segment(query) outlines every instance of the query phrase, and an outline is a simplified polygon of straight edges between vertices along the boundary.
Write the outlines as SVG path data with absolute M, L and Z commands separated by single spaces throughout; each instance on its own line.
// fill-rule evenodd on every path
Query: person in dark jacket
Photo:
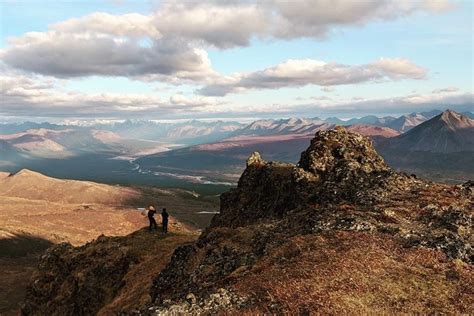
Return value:
M 148 213 L 147 213 L 149 221 L 149 229 L 151 232 L 153 227 L 156 231 L 157 229 L 157 223 L 154 217 L 156 213 L 156 211 L 154 207 L 153 206 L 149 206 Z
M 168 220 L 169 214 L 167 213 L 166 208 L 163 208 L 161 215 L 162 219 L 162 229 L 164 233 L 167 233 L 168 231 Z

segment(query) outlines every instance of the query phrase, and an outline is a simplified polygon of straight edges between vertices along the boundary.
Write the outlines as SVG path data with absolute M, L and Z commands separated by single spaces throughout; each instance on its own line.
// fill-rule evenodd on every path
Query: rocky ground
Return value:
M 54 248 L 42 259 L 39 273 L 30 288 L 23 314 L 56 314 L 68 315 L 111 311 L 116 312 L 163 315 L 190 314 L 293 314 L 430 313 L 473 314 L 474 301 L 473 236 L 472 225 L 474 188 L 472 182 L 456 186 L 438 184 L 393 171 L 376 152 L 367 138 L 340 128 L 333 130 L 317 132 L 308 149 L 303 152 L 297 165 L 264 161 L 257 152 L 251 156 L 236 188 L 222 195 L 220 212 L 197 240 L 180 246 L 155 270 L 138 278 L 150 283 L 146 299 L 130 298 L 125 291 L 124 274 L 133 264 L 133 247 L 144 247 L 139 243 L 125 250 L 112 239 L 102 239 L 78 249 L 63 245 Z M 123 300 L 132 301 L 133 309 L 115 309 L 117 293 L 122 293 Z M 91 300 L 91 310 L 77 309 L 83 302 Z M 111 280 L 101 281 L 104 275 L 110 275 Z

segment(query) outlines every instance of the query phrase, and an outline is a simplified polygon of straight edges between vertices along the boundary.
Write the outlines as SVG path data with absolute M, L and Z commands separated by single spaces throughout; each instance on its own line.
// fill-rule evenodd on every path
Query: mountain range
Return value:
M 423 123 L 418 125 L 406 133 L 390 140 L 389 148 L 410 151 L 423 151 L 445 153 L 469 151 L 474 151 L 474 120 L 468 117 L 453 111 L 448 110 Z
M 390 128 L 371 125 L 358 125 L 344 126 L 348 130 L 358 132 L 373 139 L 375 146 L 393 167 L 443 181 L 464 181 L 474 176 L 474 150 L 472 143 L 474 139 L 473 120 L 463 115 L 448 110 L 437 115 L 405 133 L 401 134 Z M 325 130 L 335 127 L 326 123 L 315 125 L 307 124 L 308 121 L 298 120 L 295 125 L 297 132 L 287 132 L 287 121 L 279 121 L 277 125 L 267 120 L 264 124 L 252 124 L 251 126 L 266 127 L 263 134 L 261 128 L 254 128 L 257 132 L 251 135 L 233 137 L 213 143 L 193 146 L 155 154 L 137 159 L 137 164 L 149 170 L 171 170 L 184 173 L 211 173 L 215 177 L 226 178 L 235 181 L 237 176 L 242 170 L 246 155 L 254 151 L 258 151 L 273 160 L 289 162 L 296 162 L 299 158 L 299 154 L 309 143 L 314 134 L 313 130 Z M 265 135 L 269 130 L 276 131 L 272 134 Z
M 190 231 L 179 225 L 172 227 L 168 234 L 140 230 L 123 237 L 101 237 L 83 246 L 75 247 L 64 243 L 50 247 L 44 254 L 31 278 L 21 310 L 22 315 L 109 315 L 113 314 L 162 315 L 275 314 L 471 314 L 474 302 L 471 293 L 474 280 L 472 265 L 474 258 L 471 227 L 473 186 L 471 181 L 462 185 L 446 185 L 423 180 L 390 168 L 376 151 L 367 137 L 338 127 L 316 132 L 295 164 L 264 160 L 258 152 L 251 153 L 237 186 L 220 195 L 220 211 L 213 217 L 209 226 L 203 232 Z M 431 120 L 444 120 L 455 113 L 445 113 Z
M 472 139 L 472 113 L 459 114 L 449 111 L 434 110 L 395 117 L 385 117 L 367 116 L 349 120 L 308 118 L 271 119 L 257 120 L 248 124 L 220 121 L 211 122 L 193 121 L 170 123 L 130 120 L 119 122 L 69 122 L 67 126 L 44 123 L 0 124 L 0 129 L 5 133 L 0 135 L 0 167 L 6 171 L 15 171 L 22 168 L 31 168 L 58 176 L 111 182 L 144 181 L 148 184 L 156 181 L 168 185 L 180 185 L 188 179 L 198 179 L 204 186 L 235 181 L 242 170 L 246 156 L 253 151 L 260 151 L 271 159 L 292 162 L 297 161 L 299 152 L 308 144 L 315 132 L 333 128 L 337 125 L 342 125 L 349 130 L 371 137 L 381 153 L 394 167 L 442 181 L 461 181 L 472 175 L 471 165 Z M 56 167 L 51 169 L 53 160 Z M 37 126 L 23 131 L 18 130 Z M 130 165 L 132 159 L 136 163 Z
M 294 133 L 310 132 L 322 124 L 347 126 L 352 125 L 372 125 L 390 128 L 402 133 L 427 120 L 441 113 L 440 109 L 427 112 L 418 112 L 396 117 L 392 116 L 380 117 L 372 115 L 344 120 L 334 117 L 323 119 L 317 118 L 298 118 L 257 120 L 248 124 L 232 121 L 203 121 L 195 120 L 179 122 L 162 122 L 150 120 L 100 121 L 71 121 L 61 124 L 27 122 L 19 123 L 0 123 L 0 134 L 13 134 L 38 129 L 56 130 L 73 129 L 90 129 L 111 131 L 124 138 L 131 139 L 142 139 L 175 143 L 182 143 L 188 145 L 211 142 L 233 136 L 257 134 Z M 474 114 L 470 112 L 464 112 L 463 115 L 473 119 Z

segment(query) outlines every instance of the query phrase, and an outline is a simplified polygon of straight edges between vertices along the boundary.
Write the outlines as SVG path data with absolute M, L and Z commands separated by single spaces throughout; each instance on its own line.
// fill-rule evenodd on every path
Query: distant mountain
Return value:
M 390 128 L 399 132 L 405 132 L 423 122 L 441 113 L 441 111 L 437 110 L 433 110 L 428 112 L 424 112 L 412 113 L 407 115 L 403 115 L 397 118 L 392 116 L 379 117 L 372 115 L 365 116 L 358 118 L 354 118 L 347 120 L 342 120 L 336 117 L 330 117 L 325 120 L 325 122 L 332 124 L 344 126 L 355 125 L 370 125 L 386 127 Z
M 39 129 L 34 129 L 19 133 L 13 134 L 0 135 L 0 139 L 12 146 L 19 152 L 33 157 L 58 158 L 69 156 L 81 152 L 92 152 L 110 150 L 110 144 L 118 141 L 120 137 L 110 132 L 82 129 L 69 129 L 53 130 L 41 128 Z
M 385 126 L 396 119 L 396 118 L 391 116 L 379 117 L 372 115 L 368 115 L 370 116 L 365 116 L 358 118 L 352 118 L 348 120 L 342 120 L 336 117 L 330 117 L 324 120 L 327 123 L 343 126 L 354 125 L 363 124 L 361 125 L 366 125 Z
M 113 124 L 97 125 L 95 128 L 105 129 L 116 133 L 125 138 L 142 139 L 184 144 L 190 145 L 214 141 L 228 137 L 235 131 L 246 125 L 236 122 L 217 121 L 207 122 L 195 120 L 175 123 L 164 123 L 152 121 L 138 120 L 126 120 L 128 121 Z
M 16 163 L 20 163 L 23 159 L 23 156 L 21 155 L 21 151 L 16 148 L 6 140 L 0 139 L 0 167 L 7 167 L 12 166 Z
M 238 122 L 216 121 L 209 122 L 196 120 L 181 122 L 165 123 L 148 120 L 105 121 L 100 120 L 91 122 L 69 121 L 66 125 L 62 124 L 40 123 L 29 122 L 19 123 L 4 123 L 0 124 L 0 135 L 14 134 L 23 133 L 29 130 L 37 130 L 42 129 L 51 130 L 73 130 L 87 134 L 87 131 L 94 130 L 100 130 L 112 132 L 126 139 L 138 139 L 176 143 L 180 143 L 190 145 L 215 141 L 228 137 L 235 131 L 246 125 Z
M 455 112 L 449 110 L 440 114 L 399 136 L 375 142 L 376 147 L 390 165 L 399 169 L 438 181 L 457 183 L 474 178 L 474 120 Z
M 44 129 L 55 130 L 66 129 L 69 127 L 62 125 L 54 124 L 46 122 L 41 123 L 31 122 L 23 122 L 19 123 L 0 123 L 0 134 L 13 134 L 23 132 L 27 130 L 36 129 Z
M 339 119 L 341 118 L 335 117 L 329 117 L 324 120 L 325 122 L 330 124 L 339 125 L 343 126 L 346 125 L 346 121 Z
M 372 137 L 375 136 L 380 136 L 386 138 L 394 137 L 399 135 L 401 134 L 397 131 L 387 127 L 377 126 L 371 125 L 365 124 L 367 125 L 361 124 L 357 124 L 353 125 L 347 126 L 345 128 L 350 131 L 356 132 L 363 135 Z
M 442 113 L 443 113 L 443 111 L 435 109 L 435 110 L 428 111 L 422 112 L 419 113 L 424 116 L 428 119 L 432 118 Z
M 424 151 L 445 153 L 467 151 L 474 151 L 474 120 L 453 111 L 448 110 L 419 125 L 407 132 L 388 141 L 390 149 L 397 149 L 409 151 Z
M 412 113 L 408 115 L 403 115 L 398 118 L 384 124 L 386 126 L 403 133 L 407 131 L 433 117 L 440 114 L 442 112 L 438 110 L 432 110 L 434 111 L 417 113 Z
M 254 136 L 273 135 L 298 134 L 313 134 L 317 131 L 329 128 L 333 124 L 329 124 L 319 119 L 293 118 L 285 119 L 272 120 L 274 119 L 259 120 L 255 121 L 244 127 L 234 132 L 232 136 L 245 135 L 256 135 Z

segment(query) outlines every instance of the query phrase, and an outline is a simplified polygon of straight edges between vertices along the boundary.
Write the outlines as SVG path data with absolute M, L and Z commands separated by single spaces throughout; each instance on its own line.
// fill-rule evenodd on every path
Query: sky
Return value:
M 34 1 L 0 0 L 1 27 L 0 32 L 0 115 L 3 120 L 49 119 L 125 119 L 130 118 L 153 119 L 231 119 L 338 116 L 344 118 L 373 114 L 381 116 L 449 108 L 459 111 L 473 110 L 473 2 L 449 0 L 389 0 L 197 1 L 124 1 L 116 0 Z

